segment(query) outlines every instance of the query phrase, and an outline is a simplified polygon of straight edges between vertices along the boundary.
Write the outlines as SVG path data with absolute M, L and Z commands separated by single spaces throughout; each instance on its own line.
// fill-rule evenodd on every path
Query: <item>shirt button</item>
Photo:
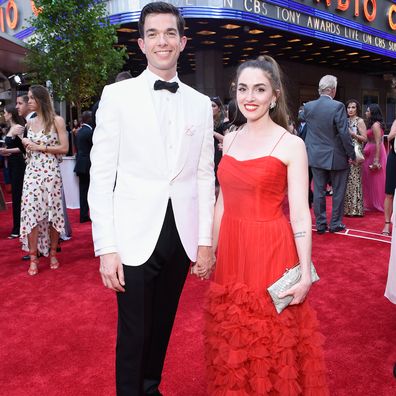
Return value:
M 168 125 L 171 125 L 172 123 L 172 121 L 168 121 Z
M 170 101 L 169 97 L 167 97 L 166 100 L 168 103 Z

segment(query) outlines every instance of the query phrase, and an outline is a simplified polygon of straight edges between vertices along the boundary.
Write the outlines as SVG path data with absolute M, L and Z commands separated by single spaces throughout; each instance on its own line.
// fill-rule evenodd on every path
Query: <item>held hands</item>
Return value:
M 301 304 L 305 299 L 309 291 L 313 281 L 309 280 L 307 281 L 303 279 L 300 279 L 302 280 L 288 290 L 278 295 L 279 298 L 283 298 L 287 296 L 293 296 L 293 300 L 291 301 L 290 305 L 294 305 Z
M 116 253 L 111 253 L 100 256 L 100 269 L 99 269 L 104 286 L 114 291 L 119 292 L 125 292 L 124 285 L 125 287 L 124 274 L 123 267 L 119 255 Z
M 212 246 L 198 246 L 197 261 L 191 269 L 191 273 L 202 279 L 208 279 L 211 273 L 214 268 L 215 261 L 216 261 Z

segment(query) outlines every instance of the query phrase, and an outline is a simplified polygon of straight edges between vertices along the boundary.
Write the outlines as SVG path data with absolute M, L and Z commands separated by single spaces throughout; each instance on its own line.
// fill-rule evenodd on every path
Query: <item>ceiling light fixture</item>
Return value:
M 216 33 L 217 32 L 207 30 L 203 30 L 196 33 L 199 35 L 205 35 L 203 36 L 215 35 Z
M 231 24 L 227 24 L 220 27 L 228 30 L 232 30 L 240 28 L 240 26 L 239 25 Z
M 137 29 L 127 28 L 123 27 L 125 28 L 121 28 L 117 29 L 117 32 L 128 33 L 132 33 L 137 32 Z
M 259 29 L 252 29 L 247 33 L 255 35 L 259 34 L 264 33 L 264 31 Z

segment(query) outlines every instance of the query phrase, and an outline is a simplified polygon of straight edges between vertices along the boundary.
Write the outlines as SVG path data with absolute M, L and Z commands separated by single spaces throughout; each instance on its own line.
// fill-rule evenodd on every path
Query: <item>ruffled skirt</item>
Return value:
M 212 396 L 242 396 L 265 395 L 294 396 L 298 395 L 309 396 L 329 395 L 326 379 L 322 348 L 323 336 L 319 333 L 316 315 L 307 302 L 297 306 L 288 307 L 278 316 L 268 295 L 260 296 L 246 285 L 241 283 L 222 285 L 212 282 L 208 295 L 205 312 L 206 316 L 205 345 L 208 376 L 208 393 Z

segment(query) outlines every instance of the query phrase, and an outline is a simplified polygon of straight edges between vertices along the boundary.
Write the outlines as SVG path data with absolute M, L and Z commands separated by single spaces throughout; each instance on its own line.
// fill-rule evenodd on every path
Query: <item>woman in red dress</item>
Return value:
M 255 395 L 294 395 L 315 396 L 328 395 L 322 349 L 323 337 L 319 332 L 316 316 L 306 300 L 312 282 L 310 273 L 311 251 L 311 217 L 308 205 L 308 166 L 305 145 L 301 139 L 287 132 L 287 109 L 278 65 L 270 56 L 244 62 L 238 69 L 235 88 L 238 106 L 248 122 L 244 128 L 225 136 L 223 154 L 218 173 L 221 188 L 215 211 L 214 236 L 214 247 L 217 251 L 217 262 L 206 309 L 206 355 L 208 371 L 208 390 L 210 395 L 250 396 Z M 302 280 L 285 294 L 294 296 L 291 304 L 281 314 L 277 313 L 267 291 L 268 287 L 298 262 L 302 268 Z M 289 201 L 290 222 L 283 212 L 282 205 L 287 192 Z

